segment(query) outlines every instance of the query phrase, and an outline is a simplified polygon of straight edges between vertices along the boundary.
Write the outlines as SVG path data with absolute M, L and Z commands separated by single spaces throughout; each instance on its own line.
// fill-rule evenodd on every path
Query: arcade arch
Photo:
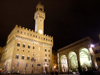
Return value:
M 61 68 L 62 72 L 67 72 L 68 70 L 68 66 L 67 59 L 66 55 L 62 55 L 61 58 Z
M 78 64 L 77 57 L 76 53 L 72 51 L 73 52 L 70 52 L 68 56 L 69 60 L 69 68 L 73 70 L 77 69 L 78 68 Z
M 92 63 L 90 53 L 88 49 L 86 48 L 82 48 L 79 50 L 79 54 L 80 66 L 83 68 L 91 67 Z

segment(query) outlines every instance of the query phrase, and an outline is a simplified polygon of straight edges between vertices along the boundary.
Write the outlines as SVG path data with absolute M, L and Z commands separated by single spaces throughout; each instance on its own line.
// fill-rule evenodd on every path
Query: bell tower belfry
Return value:
M 35 22 L 35 31 L 39 33 L 40 34 L 44 34 L 44 23 L 45 17 L 44 6 L 40 3 L 42 2 L 39 2 L 36 7 L 36 11 L 34 16 Z

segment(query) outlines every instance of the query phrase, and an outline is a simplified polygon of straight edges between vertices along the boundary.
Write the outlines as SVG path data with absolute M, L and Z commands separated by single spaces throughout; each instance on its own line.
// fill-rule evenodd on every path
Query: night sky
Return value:
M 98 40 L 99 39 L 98 35 L 100 34 L 100 4 L 99 0 L 0 0 L 0 46 L 2 46 L 2 47 L 6 45 L 7 37 L 12 30 L 15 26 L 17 24 L 20 26 L 34 30 L 35 26 L 34 14 L 36 10 L 36 6 L 39 1 L 41 1 L 41 2 L 44 6 L 46 14 L 46 18 L 44 22 L 45 31 L 45 35 L 46 34 L 50 35 L 54 37 L 54 45 L 53 50 L 56 50 L 72 43 L 78 40 L 87 36 L 89 36 Z

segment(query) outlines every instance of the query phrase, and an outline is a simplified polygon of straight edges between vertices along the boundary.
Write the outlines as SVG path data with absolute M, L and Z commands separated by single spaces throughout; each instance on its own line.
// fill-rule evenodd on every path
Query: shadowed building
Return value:
M 98 69 L 100 72 L 100 41 L 98 43 L 94 44 L 93 43 L 93 48 L 95 55 L 96 60 Z M 100 35 L 99 34 L 99 38 L 100 40 Z
M 84 70 L 88 70 L 92 68 L 97 68 L 97 64 L 95 59 L 95 55 L 92 47 L 90 46 L 91 44 L 92 43 L 90 38 L 88 37 L 86 37 L 73 43 L 58 50 L 57 56 L 58 60 L 58 68 L 59 72 L 65 72 L 72 71 L 76 71 L 78 68 L 79 67 L 78 64 L 80 64 L 81 69 Z
M 28 74 L 41 73 L 45 72 L 49 73 L 51 71 L 52 67 L 52 53 L 53 41 L 53 37 L 48 35 L 44 34 L 44 24 L 45 16 L 44 7 L 41 3 L 38 3 L 37 7 L 36 5 L 36 11 L 34 16 L 35 22 L 35 31 L 16 25 L 14 29 L 12 30 L 7 39 L 7 42 L 5 48 L 3 49 L 2 56 L 1 61 L 2 59 L 2 67 L 5 73 L 6 72 L 19 73 L 24 74 Z
M 0 70 L 1 68 L 1 54 L 3 49 L 2 48 L 1 46 L 0 49 Z
M 0 47 L 0 59 L 1 59 L 2 47 Z
M 57 65 L 57 52 L 53 50 L 52 53 L 52 62 L 53 70 L 56 70 L 58 68 Z

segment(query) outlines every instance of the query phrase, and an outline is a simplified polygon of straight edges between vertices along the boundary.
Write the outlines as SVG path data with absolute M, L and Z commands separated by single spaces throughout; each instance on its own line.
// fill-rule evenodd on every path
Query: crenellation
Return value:
M 15 27 L 18 27 L 17 23 Z
M 22 29 L 25 29 L 25 27 L 22 27 Z
M 28 30 L 31 31 L 31 29 Z
M 21 26 L 18 27 L 21 28 Z
M 24 27 L 22 27 L 22 29 L 27 30 L 33 33 L 30 33 L 29 34 L 30 37 L 30 34 L 34 35 L 32 34 L 34 34 L 36 38 L 39 37 L 45 38 L 43 40 L 47 41 L 51 41 L 52 43 L 51 39 L 52 41 L 53 37 L 49 35 L 44 34 L 43 36 L 42 36 L 35 31 L 32 30 Z M 21 28 L 21 26 L 18 27 Z M 18 25 L 17 24 L 17 26 L 18 26 Z M 27 33 L 26 32 L 26 34 L 27 34 Z
M 28 28 L 24 28 L 27 30 L 28 30 Z

